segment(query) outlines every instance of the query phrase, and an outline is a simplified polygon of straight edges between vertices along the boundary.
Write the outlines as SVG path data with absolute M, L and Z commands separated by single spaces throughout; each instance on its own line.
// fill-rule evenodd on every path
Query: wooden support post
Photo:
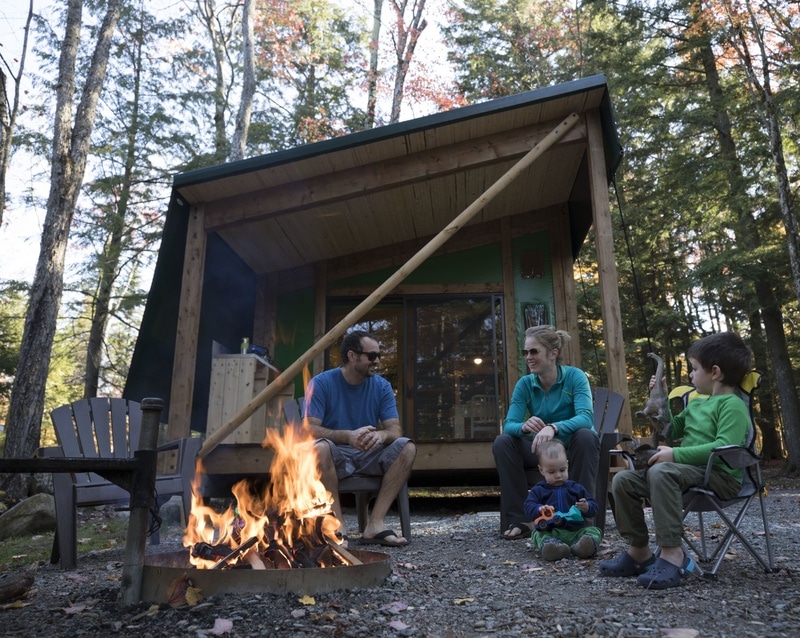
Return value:
M 595 110 L 586 113 L 590 188 L 595 231 L 601 307 L 606 353 L 608 384 L 609 388 L 623 395 L 626 405 L 630 406 L 625 359 L 625 345 L 622 333 L 621 311 L 619 299 L 617 270 L 614 256 L 613 237 L 608 189 L 608 183 L 600 116 Z M 629 408 L 622 412 L 617 431 L 625 435 L 632 435 L 632 416 Z
M 548 149 L 565 136 L 581 119 L 576 113 L 572 113 L 535 146 L 469 206 L 413 256 L 399 269 L 298 359 L 257 395 L 228 422 L 206 439 L 198 454 L 198 458 L 204 458 L 261 406 L 276 395 L 312 360 L 337 341 L 352 324 L 356 322 L 446 242 L 451 237 L 468 222 Z
M 141 401 L 142 419 L 139 450 L 134 454 L 138 462 L 130 490 L 130 511 L 121 584 L 120 603 L 121 607 L 129 607 L 138 603 L 140 599 L 147 533 L 149 525 L 150 510 L 154 500 L 158 435 L 160 416 L 164 406 L 163 400 L 158 398 L 146 398 Z

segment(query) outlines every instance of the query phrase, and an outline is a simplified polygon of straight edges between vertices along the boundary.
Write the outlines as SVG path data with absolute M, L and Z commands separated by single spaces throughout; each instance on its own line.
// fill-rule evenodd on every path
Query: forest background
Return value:
M 645 353 L 655 351 L 664 358 L 669 385 L 689 381 L 683 353 L 698 336 L 725 329 L 741 332 L 754 352 L 756 367 L 767 374 L 757 402 L 765 457 L 783 461 L 787 473 L 800 473 L 800 411 L 795 364 L 800 356 L 797 328 L 800 293 L 800 257 L 796 201 L 800 164 L 800 72 L 800 7 L 790 1 L 698 0 L 604 2 L 597 0 L 153 0 L 13 0 L 25 18 L 14 38 L 23 45 L 16 52 L 0 46 L 1 93 L 0 238 L 38 219 L 39 243 L 3 252 L 0 274 L 0 423 L 6 456 L 28 456 L 54 438 L 46 416 L 51 408 L 84 396 L 121 394 L 156 258 L 173 175 L 601 73 L 607 78 L 624 152 L 611 192 L 623 327 L 632 406 L 644 404 L 651 367 Z M 603 349 L 593 238 L 591 233 L 575 264 L 584 368 L 602 379 Z M 31 250 L 40 254 L 31 277 L 5 274 Z M 22 485 L 6 482 L 7 491 L 22 496 Z

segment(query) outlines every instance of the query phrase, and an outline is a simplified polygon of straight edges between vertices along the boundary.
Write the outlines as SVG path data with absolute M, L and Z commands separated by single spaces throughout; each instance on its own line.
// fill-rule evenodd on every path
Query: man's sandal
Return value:
M 656 563 L 656 556 L 650 556 L 647 560 L 642 563 L 638 563 L 624 550 L 617 558 L 613 559 L 600 561 L 598 565 L 600 575 L 607 577 L 627 577 L 638 576 L 647 573 L 650 568 Z
M 675 565 L 664 559 L 659 557 L 655 562 L 651 570 L 637 577 L 637 584 L 647 589 L 661 590 L 674 587 L 680 584 L 682 580 L 688 577 L 695 567 L 694 562 L 690 556 L 685 556 L 681 566 Z

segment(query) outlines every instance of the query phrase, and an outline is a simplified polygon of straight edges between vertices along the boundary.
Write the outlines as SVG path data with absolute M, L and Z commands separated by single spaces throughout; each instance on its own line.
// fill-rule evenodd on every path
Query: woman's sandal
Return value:
M 656 557 L 652 556 L 642 563 L 637 562 L 624 550 L 617 558 L 608 560 L 600 561 L 598 565 L 600 575 L 608 577 L 629 577 L 642 575 L 647 573 L 650 568 L 656 563 Z
M 515 530 L 519 530 L 518 534 L 512 536 L 505 533 L 500 533 L 500 538 L 506 540 L 514 540 L 529 539 L 532 531 L 528 526 L 521 522 L 513 522 L 505 532 L 510 532 Z
M 660 557 L 656 560 L 651 570 L 641 575 L 637 579 L 637 583 L 641 586 L 647 589 L 660 590 L 674 587 L 680 584 L 683 579 L 688 578 L 689 574 L 694 570 L 695 566 L 693 559 L 685 555 L 682 565 L 678 566 Z

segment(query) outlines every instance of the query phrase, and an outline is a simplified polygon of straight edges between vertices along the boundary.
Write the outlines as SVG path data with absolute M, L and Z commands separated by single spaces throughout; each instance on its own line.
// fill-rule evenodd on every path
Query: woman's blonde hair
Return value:
M 566 331 L 560 330 L 556 330 L 552 325 L 540 325 L 527 328 L 524 336 L 534 338 L 550 350 L 557 350 L 558 354 L 556 359 L 556 363 L 560 363 L 563 349 L 571 340 L 571 336 Z

